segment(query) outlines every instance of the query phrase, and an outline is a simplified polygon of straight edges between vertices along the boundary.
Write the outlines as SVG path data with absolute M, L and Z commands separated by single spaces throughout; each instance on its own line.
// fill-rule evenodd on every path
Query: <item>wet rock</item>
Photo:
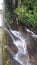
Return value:
M 36 61 L 34 57 L 34 56 L 31 55 L 31 56 L 30 60 L 33 65 L 37 64 L 36 63 Z
M 16 54 L 12 56 L 11 54 L 11 56 L 12 58 L 10 58 L 12 61 L 14 59 L 17 60 L 17 62 L 22 63 L 21 65 L 28 65 L 27 63 L 29 63 L 30 62 L 30 64 L 29 65 L 32 64 L 32 65 L 36 65 L 36 60 L 37 60 L 37 40 L 36 39 L 37 38 L 33 32 L 27 29 L 27 31 L 25 31 L 23 28 L 24 28 L 23 26 L 16 26 L 16 25 L 14 25 L 12 26 L 12 33 L 9 34 L 13 34 L 12 36 L 14 37 L 11 37 L 12 38 L 12 40 L 10 40 L 10 37 L 9 38 L 10 41 L 12 41 L 12 42 L 9 43 L 10 45 L 9 46 L 12 50 L 10 53 L 12 53 L 12 51 L 15 52 Z M 17 39 L 15 40 L 16 37 L 20 38 L 18 40 Z M 10 30 L 9 32 L 11 32 Z M 14 45 L 16 45 L 16 47 Z M 16 64 L 13 64 L 16 65 Z M 18 33 L 18 32 L 20 32 Z M 34 35 L 32 36 L 32 35 Z M 13 44 L 15 44 L 13 45 Z M 16 48 L 16 47 L 18 47 Z M 19 51 L 17 52 L 17 51 Z M 27 51 L 25 52 L 25 51 Z M 14 58 L 12 59 L 12 58 Z M 17 64 L 17 65 L 19 65 Z M 24 30 L 24 31 L 23 31 Z M 21 34 L 21 35 L 20 34 Z M 13 40 L 13 41 L 12 41 Z M 27 53 L 26 53 L 27 52 Z

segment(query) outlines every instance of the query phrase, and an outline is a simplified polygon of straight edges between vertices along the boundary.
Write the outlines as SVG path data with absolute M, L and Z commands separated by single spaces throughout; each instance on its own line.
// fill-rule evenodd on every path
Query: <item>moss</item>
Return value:
M 9 65 L 10 63 L 9 64 L 10 61 L 8 57 L 8 53 L 6 51 L 4 47 L 5 45 L 5 31 L 3 31 L 2 34 L 2 64 L 5 65 Z

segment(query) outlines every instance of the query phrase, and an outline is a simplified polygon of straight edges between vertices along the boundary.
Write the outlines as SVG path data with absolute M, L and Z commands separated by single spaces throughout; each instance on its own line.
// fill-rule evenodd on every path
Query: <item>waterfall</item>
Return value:
M 33 32 L 26 28 L 25 28 L 27 32 L 29 32 L 32 37 L 36 39 L 37 39 L 37 35 Z
M 12 57 L 22 65 L 31 65 L 29 56 L 27 48 L 27 45 L 26 38 L 24 38 L 24 37 L 20 31 L 12 30 L 10 26 L 7 21 L 5 21 L 5 25 L 6 23 L 9 29 L 5 28 L 4 29 L 11 38 L 13 42 L 12 44 L 14 44 L 18 49 L 17 53 L 16 54 L 7 46 L 4 47 L 8 50 L 7 51 L 11 54 L 11 58 Z M 30 36 L 36 35 L 36 34 L 31 31 L 30 30 L 26 28 L 26 31 L 32 35 Z M 36 36 L 34 36 L 34 37 L 35 37 Z
M 18 48 L 18 52 L 16 54 L 13 54 L 13 52 L 10 49 L 10 48 L 5 46 L 5 48 L 7 48 L 9 52 L 9 53 L 13 54 L 12 56 L 14 59 L 17 60 L 18 62 L 21 63 L 22 65 L 25 65 L 26 64 L 26 65 L 30 65 L 29 61 L 30 62 L 29 55 L 27 51 L 27 44 L 25 40 L 25 38 L 23 38 L 21 32 L 18 31 L 15 31 L 15 30 L 10 30 L 9 32 L 7 29 L 6 30 L 8 32 L 12 39 L 13 40 L 13 44 L 15 44 L 15 45 Z M 18 38 L 18 40 L 16 39 L 16 40 L 14 39 L 13 35 Z M 10 33 L 10 32 L 12 32 Z M 11 33 L 13 33 L 11 34 Z M 9 50 L 10 50 L 10 51 Z M 24 58 L 24 59 L 23 58 Z

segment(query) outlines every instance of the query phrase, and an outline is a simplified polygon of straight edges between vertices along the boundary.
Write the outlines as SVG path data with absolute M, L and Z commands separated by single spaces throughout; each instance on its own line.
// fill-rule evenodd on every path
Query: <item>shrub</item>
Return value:
M 36 1 L 33 1 L 29 0 L 29 1 L 29 2 L 27 2 L 28 0 L 25 1 L 25 0 L 23 0 L 22 3 L 22 5 L 18 8 L 16 8 L 14 12 L 15 12 L 16 16 L 16 18 L 17 18 L 19 22 L 23 23 L 28 26 L 31 26 L 35 28 L 37 25 L 37 7 L 36 3 L 35 5 Z M 25 3 L 26 1 L 26 3 L 24 5 L 24 1 Z M 26 5 L 27 5 L 27 6 L 26 7 Z M 31 5 L 31 6 L 30 7 L 30 5 Z

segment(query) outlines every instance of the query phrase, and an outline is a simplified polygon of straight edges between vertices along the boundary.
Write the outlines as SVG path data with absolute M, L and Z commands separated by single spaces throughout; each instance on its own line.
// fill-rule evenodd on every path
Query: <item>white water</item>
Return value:
M 15 45 L 18 49 L 18 51 L 15 55 L 14 53 L 13 57 L 16 61 L 17 59 L 17 63 L 18 62 L 22 65 L 32 65 L 30 62 L 29 54 L 28 53 L 27 48 L 27 44 L 26 40 L 21 33 L 21 32 L 14 30 L 11 29 L 8 23 L 7 22 L 9 29 L 8 31 L 6 28 L 7 34 L 8 32 L 13 41 L 13 45 L 14 43 Z M 36 38 L 37 38 L 36 35 L 37 37 L 37 35 L 28 29 L 25 30 L 31 34 L 31 36 L 32 36 Z M 12 49 L 7 48 L 9 49 L 7 50 L 11 50 Z M 15 40 L 16 37 L 17 38 L 19 39 L 17 39 Z M 13 51 L 10 52 L 10 51 L 9 52 L 12 54 L 11 52 Z M 14 38 L 14 37 L 15 37 L 15 38 Z
M 29 55 L 27 49 L 27 44 L 25 39 L 22 35 L 21 32 L 9 29 L 11 30 L 9 32 L 6 28 L 7 33 L 8 32 L 11 37 L 13 41 L 13 45 L 14 43 L 18 49 L 18 52 L 14 55 L 13 56 L 15 57 L 12 57 L 20 63 L 20 64 L 25 65 L 32 65 L 28 62 L 30 62 Z M 14 35 L 16 38 L 17 36 L 18 40 L 14 40 L 16 39 L 12 36 Z M 9 49 L 8 48 L 8 50 L 9 50 Z M 11 52 L 10 51 L 10 53 L 11 53 Z M 13 35 L 12 35 L 12 34 L 13 34 Z
M 20 32 L 16 31 L 10 31 L 12 32 L 14 36 L 18 37 L 20 40 L 13 41 L 13 42 L 18 48 L 19 52 L 20 52 L 24 54 L 26 53 L 26 42 L 24 38 L 22 37 Z
M 37 37 L 37 35 L 33 32 L 26 28 L 26 31 L 30 33 L 32 37 L 36 39 Z
M 27 44 L 25 40 L 25 37 L 24 39 L 19 31 L 14 31 L 10 30 L 14 36 L 18 37 L 20 40 L 13 41 L 13 42 L 16 46 L 18 48 L 18 52 L 17 53 L 14 57 L 15 59 L 23 65 L 30 65 L 29 61 L 30 63 L 29 55 L 27 51 Z M 24 59 L 23 60 L 23 58 L 24 58 Z

